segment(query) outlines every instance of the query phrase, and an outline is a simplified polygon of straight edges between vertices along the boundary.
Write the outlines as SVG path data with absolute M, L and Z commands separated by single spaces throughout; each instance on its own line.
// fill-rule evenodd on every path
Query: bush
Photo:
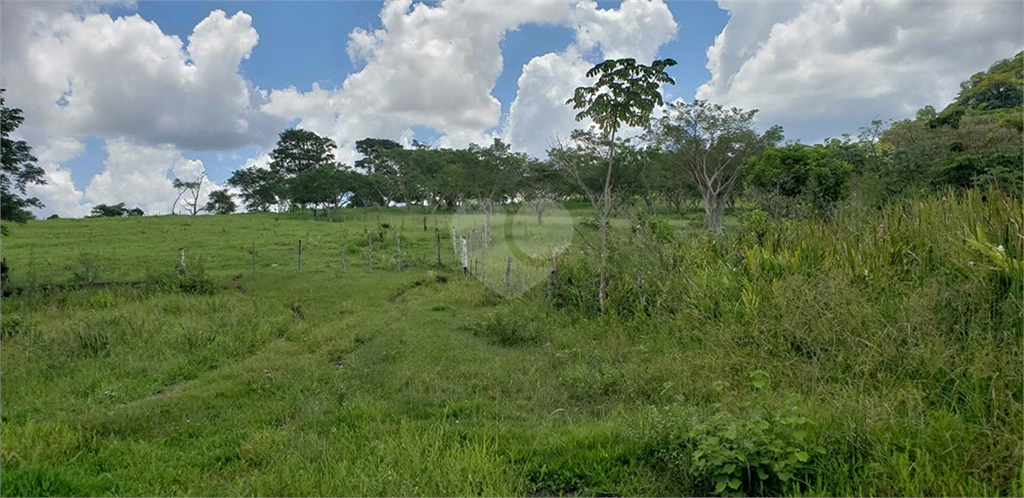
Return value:
M 801 482 L 806 483 L 810 478 L 815 457 L 827 453 L 822 446 L 815 444 L 808 429 L 812 423 L 804 414 L 798 395 L 791 395 L 780 405 L 754 406 L 742 405 L 735 411 L 720 409 L 710 420 L 697 423 L 690 433 L 690 444 L 693 449 L 690 465 L 691 476 L 695 481 L 707 483 L 715 495 L 730 496 L 755 495 L 759 496 L 788 494 Z M 751 371 L 751 382 L 757 391 L 767 388 L 767 374 L 760 371 Z

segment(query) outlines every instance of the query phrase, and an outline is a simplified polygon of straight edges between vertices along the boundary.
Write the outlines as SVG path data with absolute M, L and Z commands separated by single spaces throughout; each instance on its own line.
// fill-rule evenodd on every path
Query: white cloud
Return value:
M 259 38 L 247 13 L 230 15 L 215 9 L 195 27 L 186 44 L 176 36 L 164 34 L 159 26 L 136 15 L 117 18 L 97 11 L 97 3 L 6 2 L 0 20 L 3 32 L 1 86 L 7 89 L 8 104 L 22 109 L 26 120 L 17 133 L 35 147 L 49 185 L 31 187 L 46 206 L 40 213 L 79 216 L 89 211 L 81 202 L 138 204 L 148 212 L 169 212 L 170 204 L 166 197 L 170 182 L 149 170 L 151 164 L 129 159 L 127 147 L 136 153 L 147 147 L 140 157 L 153 160 L 153 150 L 175 155 L 181 149 L 228 151 L 252 144 L 268 148 L 287 121 L 260 111 L 266 96 L 238 73 L 241 61 L 248 58 Z M 85 151 L 79 140 L 94 136 L 108 141 L 107 168 L 82 192 L 76 188 L 67 169 L 59 165 Z M 157 184 L 145 186 L 143 179 L 153 179 Z
M 49 3 L 20 2 L 4 3 L 1 86 L 8 88 L 7 101 L 25 111 L 26 126 L 18 132 L 34 146 L 53 153 L 44 165 L 51 183 L 35 190 L 48 208 L 62 215 L 77 215 L 92 204 L 124 202 L 154 213 L 168 212 L 175 195 L 166 173 L 196 165 L 181 157 L 181 150 L 230 151 L 255 143 L 262 152 L 245 165 L 266 163 L 266 154 L 283 128 L 298 118 L 300 126 L 338 141 L 337 159 L 350 164 L 357 159 L 353 143 L 365 137 L 389 138 L 409 144 L 417 126 L 437 130 L 441 147 L 464 147 L 471 142 L 487 144 L 496 136 L 510 141 L 516 149 L 542 155 L 555 136 L 567 136 L 575 126 L 574 111 L 564 104 L 576 86 L 587 83 L 583 75 L 599 57 L 633 57 L 648 63 L 660 46 L 674 37 L 677 25 L 662 0 L 626 0 L 616 9 L 601 9 L 591 0 L 537 0 L 517 2 L 514 9 L 482 1 L 450 0 L 431 5 L 395 0 L 381 8 L 381 30 L 354 30 L 345 49 L 361 69 L 347 77 L 340 89 L 324 89 L 315 84 L 307 93 L 293 87 L 266 91 L 255 88 L 238 71 L 260 40 L 248 13 L 210 12 L 184 41 L 137 15 L 114 18 L 95 9 Z M 500 102 L 491 94 L 504 66 L 501 43 L 506 33 L 528 23 L 568 26 L 576 31 L 576 41 L 560 52 L 542 55 L 524 66 L 516 99 L 503 122 Z M 108 154 L 104 169 L 81 192 L 61 163 L 83 152 L 71 145 L 91 136 L 105 140 Z
M 241 11 L 230 17 L 217 9 L 197 25 L 185 44 L 176 36 L 164 34 L 157 24 L 135 15 L 113 19 L 107 14 L 94 13 L 54 12 L 47 3 L 17 2 L 4 4 L 3 30 L 14 28 L 16 32 L 4 34 L 2 84 L 9 89 L 9 101 L 25 111 L 27 131 L 38 143 L 55 137 L 122 136 L 153 145 L 168 143 L 190 150 L 233 150 L 251 143 L 268 144 L 279 129 L 282 122 L 257 111 L 263 97 L 238 72 L 240 62 L 248 56 L 259 39 L 248 15 Z M 30 22 L 30 29 L 22 30 L 13 25 L 18 22 Z
M 730 22 L 707 52 L 712 79 L 697 90 L 697 97 L 731 106 L 760 109 L 759 123 L 784 125 L 788 136 L 814 141 L 848 132 L 853 134 L 872 119 L 905 118 L 927 104 L 942 108 L 955 97 L 960 82 L 991 65 L 998 58 L 1011 57 L 1024 46 L 1024 33 L 1020 21 L 1024 13 L 1024 3 L 998 1 L 874 2 L 842 0 L 814 2 L 769 2 L 719 1 L 720 6 L 730 11 Z
M 408 143 L 413 136 L 412 126 L 425 126 L 439 132 L 438 146 L 463 147 L 472 142 L 484 144 L 499 136 L 509 140 L 516 149 L 542 155 L 556 134 L 567 135 L 577 125 L 573 120 L 574 112 L 564 104 L 576 86 L 585 83 L 584 73 L 594 64 L 585 60 L 582 54 L 598 49 L 607 57 L 633 57 L 646 62 L 654 58 L 659 47 L 674 37 L 677 26 L 663 1 L 625 0 L 618 9 L 598 9 L 595 1 L 547 1 L 517 2 L 515 9 L 501 8 L 491 2 L 446 1 L 434 6 L 399 0 L 387 2 L 381 11 L 382 28 L 371 31 L 354 29 L 346 49 L 352 60 L 366 65 L 346 79 L 341 89 L 330 91 L 316 87 L 304 93 L 293 88 L 271 91 L 265 111 L 277 116 L 301 117 L 301 127 L 333 137 L 339 144 L 338 159 L 359 157 L 352 151 L 355 141 L 368 137 L 388 138 Z M 519 91 L 505 122 L 501 122 L 501 104 L 491 93 L 504 66 L 500 45 L 505 33 L 527 23 L 566 25 L 576 30 L 576 42 L 561 52 L 541 55 L 524 66 Z
M 585 74 L 593 65 L 583 59 L 575 47 L 571 47 L 564 52 L 546 54 L 534 58 L 525 65 L 518 82 L 519 90 L 516 98 L 511 105 L 505 131 L 506 140 L 520 149 L 536 157 L 545 157 L 547 149 L 551 148 L 559 138 L 565 140 L 573 129 L 583 125 L 575 121 L 576 110 L 565 104 L 566 100 L 572 97 L 575 88 L 588 82 Z
M 170 213 L 178 194 L 169 176 L 187 181 L 196 181 L 203 172 L 203 163 L 198 160 L 184 158 L 177 149 L 169 145 L 152 146 L 136 144 L 122 138 L 106 140 L 107 157 L 104 171 L 94 176 L 85 191 L 85 200 L 91 205 L 125 203 L 128 208 L 141 207 L 145 213 L 153 215 Z M 205 204 L 209 192 L 221 187 L 207 181 L 204 185 L 199 205 Z M 176 212 L 183 212 L 180 204 Z

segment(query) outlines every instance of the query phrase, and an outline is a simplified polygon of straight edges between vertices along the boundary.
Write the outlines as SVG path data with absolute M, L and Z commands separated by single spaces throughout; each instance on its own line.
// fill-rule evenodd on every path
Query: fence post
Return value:
M 468 273 L 468 264 L 467 243 L 466 239 L 460 235 L 461 245 L 461 262 L 464 274 L 464 275 Z
M 555 252 L 553 251 L 550 268 L 545 291 L 545 299 L 550 298 L 552 286 L 554 275 L 556 271 L 556 267 Z
M 645 308 L 645 298 L 643 292 L 643 270 L 639 268 L 638 272 L 637 283 L 637 287 L 638 295 L 641 306 Z
M 424 216 L 423 221 L 423 230 L 426 231 L 427 231 L 427 218 L 428 217 Z
M 252 245 L 251 251 L 252 259 L 252 274 L 254 278 L 256 275 L 256 254 L 255 243 L 253 240 Z
M 368 234 L 368 246 L 369 252 L 368 250 L 369 258 L 369 271 L 373 272 L 372 271 L 372 234 Z
M 400 242 L 401 234 L 396 235 L 397 255 L 397 271 L 401 271 L 402 264 L 401 259 L 401 244 Z
M 302 242 L 300 239 L 298 242 L 298 260 L 297 273 L 301 275 L 302 267 Z
M 440 234 L 439 229 L 435 227 L 435 241 L 436 259 L 436 263 L 439 268 L 441 265 L 440 241 Z
M 512 258 L 507 256 L 507 262 L 505 278 L 505 283 L 506 287 L 510 287 L 511 283 Z
M 340 249 L 341 255 L 341 262 L 343 267 L 343 271 L 347 273 L 347 268 L 345 258 L 345 238 L 343 234 L 341 237 Z
M 453 248 L 453 253 L 457 259 L 459 257 L 459 253 L 454 227 L 450 226 L 449 226 Z
M 476 246 L 476 228 L 472 228 L 470 232 L 470 238 L 469 242 L 470 248 L 470 256 L 469 254 L 470 262 L 470 273 L 476 274 L 476 252 L 475 254 Z
M 181 248 L 179 251 L 179 274 L 183 276 L 186 274 L 185 248 Z

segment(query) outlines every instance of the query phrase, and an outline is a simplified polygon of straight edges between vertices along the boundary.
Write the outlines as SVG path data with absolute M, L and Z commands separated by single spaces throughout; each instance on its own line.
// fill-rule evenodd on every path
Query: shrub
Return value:
M 823 447 L 814 443 L 808 429 L 812 423 L 804 414 L 799 395 L 790 395 L 778 406 L 741 406 L 734 412 L 722 408 L 709 420 L 695 424 L 690 434 L 691 455 L 690 474 L 695 481 L 708 483 L 714 494 L 724 496 L 759 495 L 783 495 L 811 476 L 815 456 L 827 453 Z M 764 389 L 767 385 L 767 373 L 754 371 L 749 373 L 756 389 Z

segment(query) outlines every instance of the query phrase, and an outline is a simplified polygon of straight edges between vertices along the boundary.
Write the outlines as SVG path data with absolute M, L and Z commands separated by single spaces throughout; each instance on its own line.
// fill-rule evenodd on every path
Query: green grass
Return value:
M 596 316 L 595 233 L 586 206 L 569 206 L 578 226 L 571 251 L 560 257 L 550 299 L 544 299 L 545 281 L 512 300 L 462 272 L 451 247 L 448 214 L 425 215 L 415 210 L 346 210 L 344 221 L 331 223 L 290 214 L 35 221 L 13 227 L 2 248 L 20 293 L 3 300 L 0 327 L 0 489 L 3 495 L 652 495 L 709 495 L 717 491 L 716 476 L 750 466 L 755 458 L 795 458 L 763 481 L 741 473 L 735 489 L 765 495 L 1021 495 L 1023 411 L 1021 313 L 1021 212 L 1020 201 L 976 193 L 873 212 L 850 209 L 829 222 L 778 223 L 759 245 L 734 217 L 723 234 L 701 233 L 699 212 L 668 219 L 674 241 L 653 240 L 625 214 L 613 221 L 609 316 Z M 443 268 L 434 265 L 434 226 L 440 230 Z M 720 448 L 719 460 L 701 464 L 700 448 Z M 180 248 L 186 248 L 187 275 L 178 275 Z M 644 270 L 643 303 L 636 288 L 637 270 Z M 303 272 L 297 272 L 297 241 L 303 242 Z M 398 272 L 397 237 L 408 269 Z M 369 237 L 373 238 L 374 268 L 368 269 Z M 465 219 L 482 226 L 482 213 Z

